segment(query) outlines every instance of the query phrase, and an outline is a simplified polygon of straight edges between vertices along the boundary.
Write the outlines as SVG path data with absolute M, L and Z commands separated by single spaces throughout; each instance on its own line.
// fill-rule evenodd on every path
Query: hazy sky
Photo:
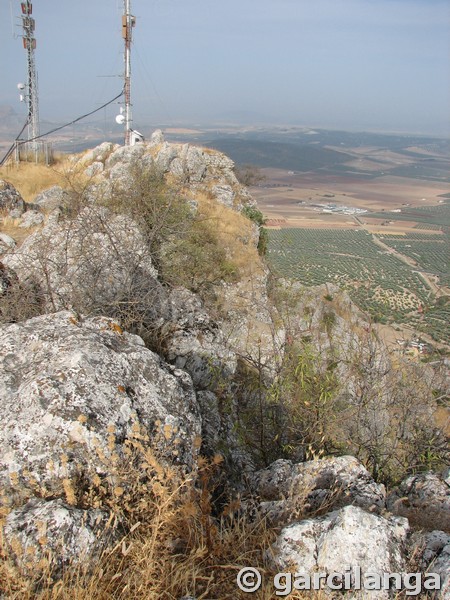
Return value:
M 416 132 L 446 135 L 450 134 L 450 0 L 132 0 L 132 11 L 137 17 L 133 48 L 133 85 L 134 125 L 153 124 L 204 123 L 247 116 L 247 121 L 335 128 Z M 78 116 L 98 106 L 120 92 L 122 86 L 123 52 L 120 30 L 121 0 L 33 0 L 33 15 L 36 19 L 36 57 L 39 79 L 41 117 L 55 121 Z M 11 104 L 18 113 L 25 115 L 25 107 L 18 102 L 17 83 L 26 79 L 26 58 L 20 38 L 13 38 L 11 11 L 19 24 L 20 0 L 0 0 L 0 104 Z M 117 106 L 98 114 L 100 119 L 113 123 Z M 20 27 L 14 26 L 16 36 L 21 34 Z

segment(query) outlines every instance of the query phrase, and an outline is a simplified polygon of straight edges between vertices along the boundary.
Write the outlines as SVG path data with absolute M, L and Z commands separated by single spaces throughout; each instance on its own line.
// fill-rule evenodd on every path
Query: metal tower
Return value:
M 124 84 L 125 106 L 124 115 L 125 137 L 125 145 L 128 146 L 132 143 L 132 123 L 131 100 L 131 53 L 132 29 L 135 25 L 135 17 L 130 14 L 130 0 L 124 0 L 124 14 L 122 18 L 122 36 L 125 42 L 125 50 L 124 59 L 125 63 Z
M 27 80 L 26 93 L 24 99 L 26 99 L 28 108 L 28 139 L 30 142 L 30 149 L 37 149 L 37 143 L 32 141 L 39 136 L 39 112 L 37 78 L 34 52 L 36 48 L 36 40 L 34 36 L 35 26 L 35 21 L 32 16 L 32 4 L 30 0 L 21 3 L 23 35 L 23 45 L 27 53 Z M 19 85 L 20 90 L 24 88 Z

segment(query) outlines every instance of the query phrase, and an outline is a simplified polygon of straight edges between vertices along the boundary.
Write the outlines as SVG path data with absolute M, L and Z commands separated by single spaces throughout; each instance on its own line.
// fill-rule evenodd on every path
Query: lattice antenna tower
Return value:
M 136 22 L 135 17 L 131 15 L 130 0 L 124 0 L 124 13 L 122 17 L 122 36 L 124 39 L 125 48 L 124 59 L 125 64 L 124 81 L 124 89 L 125 103 L 124 114 L 125 140 L 125 145 L 128 146 L 132 143 L 132 114 L 131 91 L 131 54 L 132 30 Z
M 23 46 L 27 53 L 27 85 L 19 84 L 18 86 L 20 90 L 25 90 L 25 94 L 21 96 L 21 100 L 26 101 L 28 108 L 28 139 L 34 149 L 35 145 L 33 140 L 39 136 L 39 109 L 38 94 L 37 77 L 35 61 L 36 40 L 34 36 L 35 26 L 35 21 L 32 15 L 32 2 L 28 0 L 21 2 L 21 14 L 23 33 Z

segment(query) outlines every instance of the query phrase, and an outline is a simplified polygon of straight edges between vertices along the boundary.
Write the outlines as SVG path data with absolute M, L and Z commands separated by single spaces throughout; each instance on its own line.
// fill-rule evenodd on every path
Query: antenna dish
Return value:
M 117 124 L 122 125 L 124 124 L 125 120 L 125 116 L 122 114 L 120 114 L 116 116 L 115 120 Z
M 18 82 L 17 87 L 20 90 L 24 90 L 25 88 L 25 84 L 23 83 L 19 83 Z

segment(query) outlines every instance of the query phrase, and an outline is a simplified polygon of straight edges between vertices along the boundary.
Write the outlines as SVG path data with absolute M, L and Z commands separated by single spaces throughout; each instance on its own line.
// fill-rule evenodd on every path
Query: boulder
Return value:
M 103 172 L 104 168 L 104 164 L 102 162 L 98 161 L 94 161 L 90 166 L 86 168 L 84 172 L 86 176 L 91 177 L 93 177 Z
M 448 470 L 443 473 L 428 472 L 408 477 L 395 489 L 389 495 L 387 499 L 387 507 L 393 513 L 407 517 L 415 525 L 428 529 L 441 529 L 450 532 L 450 483 Z
M 66 207 L 70 205 L 71 195 L 61 187 L 56 185 L 42 192 L 35 197 L 34 204 L 37 205 L 42 211 L 50 212 L 60 207 Z
M 357 572 L 360 568 L 362 583 L 366 574 L 373 573 L 383 577 L 383 573 L 402 573 L 406 570 L 405 549 L 409 527 L 406 519 L 399 517 L 385 518 L 365 511 L 356 506 L 347 506 L 324 516 L 291 524 L 282 530 L 270 552 L 271 560 L 278 571 L 284 572 L 294 569 L 296 574 L 309 578 L 315 572 L 330 574 L 344 574 L 352 568 L 352 586 L 355 586 Z M 391 597 L 389 590 L 364 591 L 351 597 L 386 599 Z
M 157 145 L 162 144 L 166 141 L 165 140 L 163 132 L 159 129 L 156 129 L 151 135 L 150 140 L 150 144 L 153 145 Z
M 440 579 L 441 587 L 432 597 L 441 600 L 450 600 L 450 535 L 442 531 L 435 530 L 427 533 L 416 533 L 411 540 L 415 547 L 414 551 L 419 557 L 417 562 L 418 566 L 422 572 L 435 573 L 439 575 Z
M 15 247 L 17 245 L 15 240 L 10 236 L 4 233 L 0 233 L 0 256 L 4 254 Z
M 26 228 L 26 229 L 34 227 L 41 225 L 44 221 L 44 215 L 40 212 L 36 210 L 27 210 L 22 216 L 21 221 L 19 225 L 20 228 Z
M 108 521 L 108 512 L 97 509 L 81 510 L 65 503 L 60 499 L 47 501 L 40 499 L 32 499 L 23 506 L 10 512 L 5 521 L 4 536 L 8 549 L 23 572 L 35 577 L 37 572 L 51 569 L 53 577 L 68 564 L 82 564 L 87 559 L 100 555 L 106 544 L 118 539 L 118 530 L 112 528 Z
M 177 147 L 171 144 L 164 142 L 158 152 L 155 161 L 156 166 L 163 172 L 165 173 L 169 172 L 172 163 L 178 156 L 178 151 Z
M 87 165 L 96 162 L 104 163 L 111 153 L 121 147 L 118 144 L 114 144 L 110 142 L 104 142 L 93 149 L 86 152 L 78 159 L 79 163 Z
M 122 454 L 124 441 L 137 427 L 144 430 L 166 459 L 187 469 L 194 469 L 197 451 L 195 441 L 201 430 L 201 421 L 191 378 L 187 373 L 171 366 L 145 347 L 141 338 L 123 331 L 118 323 L 111 319 L 100 317 L 83 318 L 69 311 L 62 311 L 54 314 L 40 316 L 21 323 L 2 326 L 0 330 L 0 418 L 3 425 L 0 431 L 0 488 L 3 492 L 0 503 L 17 506 L 33 495 L 63 497 L 63 480 L 74 477 L 89 478 L 93 473 L 109 475 L 113 465 L 112 454 Z
M 349 505 L 357 506 L 373 512 L 379 512 L 385 508 L 385 486 L 376 483 L 358 460 L 350 456 L 342 456 L 310 461 L 298 464 L 282 459 L 276 461 L 266 469 L 258 471 L 250 478 L 251 489 L 262 500 L 261 509 L 277 521 L 289 522 L 301 515 L 333 510 Z
M 188 146 L 185 159 L 185 168 L 186 174 L 190 183 L 201 183 L 206 174 L 207 167 L 202 149 L 195 146 Z
M 25 202 L 20 194 L 13 185 L 4 180 L 0 179 L 0 212 L 4 212 L 8 215 L 14 218 L 20 217 L 25 210 Z
M 143 155 L 145 150 L 145 144 L 137 144 L 133 146 L 120 146 L 112 152 L 105 162 L 105 169 L 109 170 L 114 166 L 119 163 L 123 165 L 128 164 L 140 159 Z

